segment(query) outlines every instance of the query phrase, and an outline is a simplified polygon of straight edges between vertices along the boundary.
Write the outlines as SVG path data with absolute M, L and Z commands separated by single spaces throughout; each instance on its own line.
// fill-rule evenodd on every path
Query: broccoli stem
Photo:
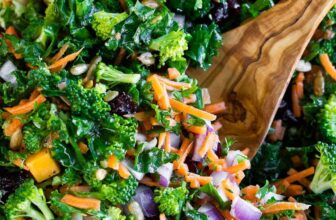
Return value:
M 32 203 L 38 207 L 41 211 L 45 217 L 45 220 L 51 220 L 55 218 L 53 214 L 50 210 L 46 203 L 45 202 L 45 201 L 36 202 L 32 201 Z
M 32 206 L 29 210 L 26 210 L 26 216 L 24 217 L 28 217 L 31 218 L 35 220 L 46 220 L 42 214 L 34 209 Z M 51 219 L 53 219 L 52 217 Z

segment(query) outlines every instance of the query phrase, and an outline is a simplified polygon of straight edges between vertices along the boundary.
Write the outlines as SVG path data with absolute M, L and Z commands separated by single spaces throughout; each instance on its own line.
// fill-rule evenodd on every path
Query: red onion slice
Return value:
M 197 162 L 202 161 L 202 157 L 199 156 L 198 152 L 202 145 L 205 140 L 206 136 L 205 134 L 199 134 L 201 135 L 196 135 L 194 146 L 194 151 L 193 155 L 192 160 Z
M 222 171 L 218 171 L 220 172 L 214 172 L 209 176 L 213 177 L 212 181 L 214 186 L 219 186 L 223 180 L 228 179 L 229 173 Z
M 153 192 L 150 187 L 144 186 L 139 186 L 136 191 L 136 194 L 133 199 L 139 204 L 142 210 L 144 215 L 147 217 L 154 217 L 158 215 L 158 208 L 154 201 L 154 197 Z
M 262 214 L 262 212 L 252 204 L 238 197 L 236 197 L 232 202 L 230 214 L 235 217 L 239 220 L 258 220 L 261 218 Z
M 146 175 L 145 174 L 137 171 L 133 169 L 133 163 L 130 159 L 126 158 L 123 162 L 122 160 L 122 164 L 127 167 L 127 168 L 132 175 L 138 180 L 144 179 L 142 178 Z
M 171 147 L 172 147 L 176 148 L 180 146 L 181 140 L 181 139 L 180 135 L 178 135 L 172 132 L 171 134 L 170 132 L 170 140 L 171 144 L 170 142 Z
M 207 214 L 208 220 L 224 220 L 224 219 L 219 212 L 213 205 L 209 204 L 204 204 L 206 205 L 202 205 L 198 210 L 200 212 L 205 214 L 206 216 Z
M 161 186 L 168 187 L 170 182 L 171 177 L 173 172 L 173 165 L 172 163 L 168 163 L 161 166 L 157 169 L 157 172 L 160 176 L 160 180 L 159 182 Z

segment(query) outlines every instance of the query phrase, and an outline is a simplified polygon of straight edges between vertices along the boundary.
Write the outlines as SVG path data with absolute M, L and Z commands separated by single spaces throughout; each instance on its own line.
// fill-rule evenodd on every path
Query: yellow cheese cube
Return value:
M 60 169 L 58 164 L 57 163 L 52 157 L 49 148 L 45 148 L 40 151 L 39 152 L 29 156 L 25 162 L 26 166 L 30 169 L 29 170 L 37 182 L 41 182 L 50 178 L 60 173 Z

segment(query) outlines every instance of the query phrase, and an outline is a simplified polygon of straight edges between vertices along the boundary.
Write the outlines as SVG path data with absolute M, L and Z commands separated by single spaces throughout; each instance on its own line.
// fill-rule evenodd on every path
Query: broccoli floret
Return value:
M 43 146 L 42 141 L 44 140 L 45 136 L 45 131 L 42 131 L 34 126 L 33 124 L 27 124 L 23 129 L 23 141 L 25 145 L 25 147 L 29 153 L 35 153 L 39 151 Z
M 30 179 L 21 184 L 15 191 L 12 195 L 10 195 L 5 205 L 6 215 L 8 219 L 15 219 L 21 217 L 28 217 L 37 220 L 50 220 L 55 218 L 47 205 L 45 197 L 42 190 L 37 188 L 34 184 L 33 180 Z
M 319 122 L 321 133 L 326 139 L 332 143 L 336 143 L 336 97 L 335 95 L 331 95 L 329 99 L 321 111 L 321 112 L 319 116 Z
M 104 11 L 100 11 L 98 12 L 97 12 L 93 15 L 92 26 L 96 33 L 96 35 L 104 40 L 108 39 L 111 35 L 111 33 L 115 25 L 126 19 L 128 16 L 127 12 L 121 13 L 109 13 Z
M 164 188 L 158 189 L 153 192 L 155 193 L 154 200 L 157 204 L 158 202 L 160 212 L 162 212 L 166 214 L 164 215 L 170 216 L 174 216 L 179 214 L 182 206 L 187 197 L 188 193 L 185 182 L 183 182 L 182 186 L 181 186 L 177 188 Z
M 183 59 L 184 51 L 188 49 L 187 35 L 182 31 L 173 31 L 165 35 L 151 41 L 149 48 L 156 51 L 159 51 L 160 55 L 160 65 L 164 65 L 167 60 L 173 60 L 171 61 L 181 60 Z
M 65 90 L 66 92 L 66 96 L 71 104 L 71 110 L 74 115 L 85 117 L 92 120 L 103 120 L 107 115 L 110 110 L 109 105 L 103 99 L 103 95 L 98 93 L 95 89 L 87 89 L 82 86 L 79 82 L 74 81 L 70 81 Z
M 314 193 L 319 194 L 329 189 L 332 189 L 336 195 L 336 153 L 335 148 L 336 150 L 336 145 L 332 144 L 318 143 L 316 147 L 317 149 L 320 153 L 320 160 L 316 168 L 315 174 L 310 186 L 310 187 Z
M 102 220 L 126 220 L 126 218 L 122 213 L 121 209 L 120 209 L 116 207 L 110 207 L 107 211 L 107 216 Z
M 111 87 L 112 87 L 120 83 L 124 83 L 135 84 L 140 80 L 141 76 L 140 74 L 126 74 L 116 69 L 111 66 L 107 66 L 106 64 L 101 62 L 97 65 L 96 72 L 96 78 L 97 82 L 104 81 L 104 83 Z

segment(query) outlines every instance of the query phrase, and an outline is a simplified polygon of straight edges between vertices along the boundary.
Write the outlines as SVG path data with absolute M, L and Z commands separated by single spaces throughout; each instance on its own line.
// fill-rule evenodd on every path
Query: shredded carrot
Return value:
M 179 78 L 181 74 L 180 73 L 176 68 L 168 68 L 168 76 L 170 80 L 174 80 L 178 78 L 178 76 Z
M 190 132 L 196 134 L 205 134 L 207 130 L 207 128 L 204 124 L 204 126 L 200 126 L 190 125 L 186 123 L 183 123 L 185 129 Z
M 11 41 L 7 40 L 5 40 L 6 43 L 8 47 L 8 51 L 14 55 L 15 59 L 21 59 L 23 58 L 22 54 L 19 54 L 15 52 L 15 49 L 12 44 Z M 6 30 L 5 33 L 9 35 L 13 35 L 17 37 L 18 37 L 18 35 L 14 27 L 13 26 L 9 26 Z
M 143 125 L 146 131 L 150 130 L 152 127 L 152 126 L 149 120 L 145 120 L 147 121 L 143 121 Z
M 58 70 L 57 68 L 64 66 L 63 69 L 68 62 L 72 61 L 77 58 L 77 57 L 81 52 L 83 49 L 83 48 L 78 51 L 74 53 L 68 55 L 63 58 L 60 59 L 53 63 L 49 66 L 48 65 L 48 69 L 50 69 L 52 71 Z
M 215 134 L 211 132 L 211 133 L 208 134 L 202 145 L 198 151 L 197 153 L 198 153 L 200 157 L 204 157 L 207 152 L 213 147 L 214 141 L 215 136 L 214 138 L 214 136 Z
M 154 74 L 156 76 L 157 76 L 160 81 L 164 84 L 168 86 L 175 87 L 173 88 L 180 89 L 187 89 L 191 88 L 191 84 L 187 83 L 180 82 L 176 82 L 168 79 L 164 77 L 162 77 L 158 75 Z
M 154 96 L 157 102 L 158 101 L 164 96 L 164 90 L 161 83 L 160 82 L 156 76 L 157 75 L 153 75 L 149 77 L 148 76 L 147 81 L 150 82 L 154 91 Z
M 177 111 L 185 113 L 207 120 L 214 121 L 216 118 L 216 116 L 212 114 L 198 109 L 192 106 L 187 105 L 183 103 L 173 99 L 170 99 L 169 98 L 171 107 Z
M 302 163 L 301 159 L 298 155 L 294 155 L 296 156 L 291 157 L 291 160 L 294 166 L 294 167 L 298 167 L 303 164 Z
M 181 147 L 178 151 L 179 158 L 177 159 L 179 160 L 174 161 L 174 168 L 177 169 L 181 169 L 179 168 L 183 165 L 186 158 L 190 152 L 193 146 L 193 144 L 189 139 L 185 138 L 182 143 Z
M 27 113 L 33 110 L 35 106 L 35 104 L 40 104 L 46 101 L 46 98 L 42 95 L 40 95 L 33 100 L 21 105 L 16 105 L 18 106 L 4 108 L 5 110 L 13 115 L 18 115 Z
M 150 119 L 149 119 L 152 126 L 156 126 L 161 125 L 159 123 L 155 117 L 150 117 Z
M 336 80 L 336 70 L 331 61 L 328 54 L 320 54 L 319 59 L 320 57 L 320 61 L 322 65 L 328 74 L 335 80 Z
M 282 194 L 286 191 L 290 184 L 287 180 L 281 180 L 283 181 L 273 184 L 276 186 L 277 192 L 278 194 Z
M 285 180 L 289 183 L 291 184 L 292 183 L 302 179 L 308 176 L 313 175 L 315 171 L 314 167 L 309 167 L 311 168 L 308 168 L 304 170 L 293 174 L 289 176 L 284 179 Z
M 243 161 L 238 164 L 224 169 L 225 172 L 232 173 L 236 173 L 240 171 L 243 171 L 247 169 L 250 169 L 251 165 L 249 160 L 245 160 Z
M 258 197 L 257 199 L 256 195 L 260 188 L 258 187 L 260 186 L 255 186 L 251 185 L 246 187 L 241 190 L 242 196 L 243 194 L 242 198 L 249 201 L 254 202 L 258 201 Z
M 310 181 L 306 178 L 301 178 L 303 179 L 300 179 L 297 181 L 308 189 L 310 189 Z M 289 169 L 287 173 L 288 175 L 292 175 L 297 173 L 299 172 L 292 168 L 290 169 Z
M 264 215 L 274 214 L 278 213 L 282 211 L 291 210 L 299 211 L 300 210 L 305 210 L 310 207 L 309 206 L 305 204 L 301 203 L 291 202 L 275 202 L 277 203 L 267 204 L 265 205 L 263 210 L 262 211 Z
M 213 123 L 212 126 L 215 131 L 219 131 L 223 126 L 221 122 L 217 121 Z
M 108 159 L 108 167 L 115 170 L 119 170 L 120 164 L 116 156 L 115 155 L 111 155 Z
M 185 177 L 185 178 L 187 182 L 191 182 L 196 179 L 201 185 L 205 185 L 211 182 L 212 181 L 212 177 L 206 176 L 202 176 L 192 173 L 189 174 L 189 175 Z
M 38 97 L 41 93 L 40 92 L 38 89 L 35 89 L 31 94 L 28 100 L 29 101 L 31 101 Z
M 69 194 L 65 194 L 60 201 L 70 206 L 82 209 L 89 209 L 100 210 L 100 207 L 101 201 L 97 199 L 91 198 L 83 198 L 74 196 Z
M 187 165 L 188 164 L 183 163 L 185 164 L 180 165 L 178 169 L 176 171 L 177 174 L 181 176 L 187 176 L 188 174 L 189 169 Z
M 64 45 L 63 45 L 59 51 L 50 59 L 50 63 L 54 63 L 60 59 L 65 53 L 69 47 L 69 46 L 70 45 L 66 44 Z
M 223 102 L 213 103 L 215 104 L 210 104 L 206 106 L 205 107 L 205 111 L 206 111 L 213 114 L 219 114 L 224 113 L 226 109 L 225 102 L 221 101 Z
M 190 182 L 190 188 L 191 188 L 195 189 L 200 187 L 200 182 L 195 178 L 196 179 L 192 179 Z
M 171 148 L 170 143 L 171 145 L 170 133 L 168 132 L 166 132 L 164 145 L 164 149 L 166 152 L 170 152 L 171 150 Z
M 304 192 L 303 187 L 300 185 L 292 184 L 288 186 L 286 191 L 285 194 L 285 195 L 289 197 L 290 196 L 295 196 L 302 195 Z
M 164 145 L 166 137 L 166 132 L 163 132 L 159 134 L 158 144 L 158 148 L 162 148 L 163 144 Z
M 212 162 L 216 162 L 219 158 L 218 157 L 212 149 L 209 149 L 207 153 L 207 155 L 208 159 Z
M 242 171 L 240 171 L 234 174 L 234 179 L 237 184 L 240 184 L 244 178 L 245 176 L 244 172 Z
M 128 179 L 131 174 L 130 173 L 126 167 L 127 166 L 125 166 L 121 163 L 120 162 L 118 172 L 121 177 L 125 179 Z
M 168 95 L 167 90 L 165 85 L 163 84 L 162 86 L 163 90 L 163 94 L 162 98 L 158 100 L 158 104 L 161 109 L 166 110 L 170 108 L 169 96 Z
M 80 150 L 82 154 L 86 154 L 87 153 L 89 149 L 87 145 L 88 144 L 83 143 L 85 142 L 80 141 L 78 144 Z
M 226 179 L 221 182 L 221 187 L 225 194 L 230 200 L 234 200 L 235 196 L 233 193 L 233 188 L 230 182 L 228 182 L 230 181 Z
M 296 78 L 296 91 L 299 99 L 302 99 L 304 96 L 304 84 L 303 84 L 305 77 L 303 72 L 300 72 Z
M 16 118 L 13 118 L 8 125 L 4 128 L 4 132 L 5 136 L 6 136 L 10 137 L 9 136 L 13 135 L 13 134 L 16 130 L 21 128 L 23 127 L 23 123 L 21 122 L 22 121 Z
M 161 213 L 159 217 L 159 220 L 167 220 L 167 219 L 164 213 Z
M 292 94 L 291 92 L 292 98 L 291 96 L 292 100 L 292 109 L 294 116 L 298 118 L 302 116 L 301 115 L 302 107 L 300 106 L 300 102 L 297 92 L 297 85 L 292 85 Z

